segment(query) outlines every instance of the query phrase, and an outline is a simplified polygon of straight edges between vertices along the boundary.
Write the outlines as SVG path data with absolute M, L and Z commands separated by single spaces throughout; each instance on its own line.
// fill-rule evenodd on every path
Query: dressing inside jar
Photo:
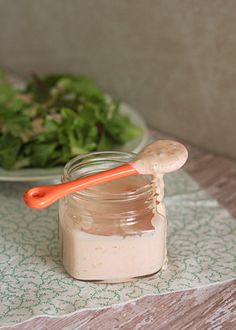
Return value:
M 162 268 L 166 261 L 166 222 L 165 213 L 158 210 L 157 191 L 156 182 L 151 175 L 135 175 L 96 186 L 65 196 L 59 203 L 59 234 L 61 257 L 65 268 L 72 277 L 82 280 L 91 280 L 109 282 L 120 282 L 154 274 Z M 130 162 L 136 156 L 132 153 L 116 152 L 97 152 L 77 157 L 66 165 L 62 181 L 66 182 L 112 168 Z

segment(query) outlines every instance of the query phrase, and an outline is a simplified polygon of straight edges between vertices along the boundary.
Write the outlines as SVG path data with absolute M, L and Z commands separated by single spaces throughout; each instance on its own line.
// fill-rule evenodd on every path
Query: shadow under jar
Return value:
M 165 261 L 166 253 L 166 219 L 156 212 L 156 190 L 151 176 L 141 175 L 134 175 L 76 192 L 61 199 L 59 203 L 59 237 L 62 262 L 67 272 L 76 279 L 108 282 L 121 282 L 130 280 L 134 278 L 152 275 L 161 269 Z M 71 160 L 65 167 L 62 181 L 66 182 L 112 168 L 119 166 L 132 160 L 135 155 L 131 153 L 117 152 L 95 152 L 90 154 L 79 156 Z

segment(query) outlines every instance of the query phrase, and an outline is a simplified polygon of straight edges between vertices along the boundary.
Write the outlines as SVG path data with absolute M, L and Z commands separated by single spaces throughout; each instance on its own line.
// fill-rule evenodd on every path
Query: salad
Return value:
M 48 168 L 63 165 L 74 156 L 92 151 L 113 149 L 124 144 L 128 141 L 137 137 L 142 133 L 140 128 L 136 127 L 127 116 L 122 115 L 119 110 L 120 105 L 117 101 L 107 98 L 96 84 L 90 79 L 84 76 L 78 76 L 67 74 L 55 74 L 42 77 L 34 74 L 23 89 L 18 89 L 10 84 L 4 74 L 0 72 L 0 167 L 9 170 L 23 168 Z

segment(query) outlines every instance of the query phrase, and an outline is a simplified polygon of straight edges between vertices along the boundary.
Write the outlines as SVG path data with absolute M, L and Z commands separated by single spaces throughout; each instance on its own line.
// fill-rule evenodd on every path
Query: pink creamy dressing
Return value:
M 109 227 L 104 231 L 104 226 L 102 226 L 102 214 L 106 214 L 109 210 L 101 210 L 94 213 L 92 225 L 87 224 L 84 228 L 76 222 L 70 214 L 76 214 L 76 204 L 71 200 L 70 205 L 65 206 L 61 202 L 60 207 L 59 236 L 62 258 L 65 268 L 74 278 L 88 280 L 103 280 L 107 282 L 118 282 L 127 280 L 135 277 L 147 275 L 155 273 L 161 269 L 166 267 L 167 262 L 166 241 L 167 223 L 163 201 L 164 193 L 164 183 L 163 178 L 164 174 L 178 169 L 186 162 L 188 155 L 186 148 L 178 142 L 165 140 L 160 140 L 149 145 L 133 160 L 131 164 L 140 174 L 153 176 L 153 185 L 155 188 L 157 200 L 153 200 L 154 205 L 152 215 L 148 218 L 139 219 L 137 223 L 133 225 L 133 230 L 137 231 L 141 229 L 142 234 L 131 235 L 129 226 L 126 233 L 126 227 L 120 229 Z M 98 191 L 111 190 L 123 190 L 135 188 L 135 177 L 127 178 L 115 181 L 95 187 Z M 133 204 L 134 209 L 141 206 Z M 103 230 L 103 234 L 99 233 L 99 228 Z M 120 206 L 120 212 L 122 212 L 122 206 Z

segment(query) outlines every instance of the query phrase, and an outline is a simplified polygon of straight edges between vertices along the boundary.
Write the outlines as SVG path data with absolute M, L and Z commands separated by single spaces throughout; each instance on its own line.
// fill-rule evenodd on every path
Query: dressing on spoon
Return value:
M 143 174 L 150 174 L 155 175 L 168 173 L 177 170 L 183 166 L 186 161 L 188 157 L 188 152 L 185 146 L 179 142 L 168 140 L 158 140 L 146 146 L 135 158 L 132 162 L 132 166 L 136 169 L 138 173 Z

